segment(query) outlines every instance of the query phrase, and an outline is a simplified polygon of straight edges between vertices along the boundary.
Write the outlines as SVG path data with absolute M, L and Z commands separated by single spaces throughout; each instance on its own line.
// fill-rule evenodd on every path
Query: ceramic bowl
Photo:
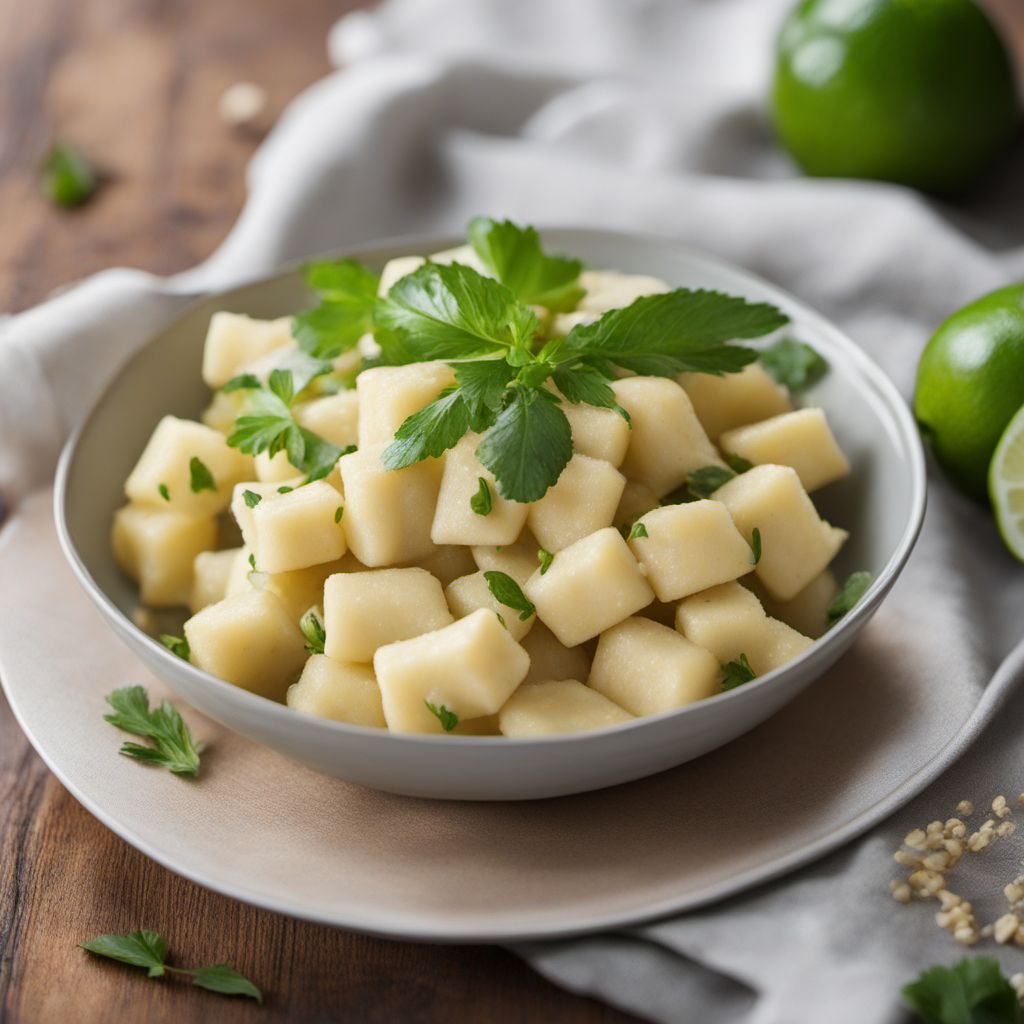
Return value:
M 831 370 L 803 399 L 804 404 L 823 405 L 854 471 L 815 496 L 824 516 L 852 533 L 835 566 L 839 577 L 854 569 L 871 570 L 875 582 L 856 608 L 796 660 L 739 688 L 669 713 L 594 733 L 532 739 L 398 735 L 305 716 L 211 676 L 179 659 L 132 623 L 138 593 L 113 562 L 109 539 L 112 514 L 123 501 L 122 485 L 157 421 L 164 415 L 197 416 L 210 397 L 200 377 L 202 345 L 210 315 L 219 309 L 268 318 L 291 313 L 312 301 L 298 268 L 202 300 L 151 340 L 122 369 L 65 448 L 58 471 L 54 500 L 61 545 L 76 575 L 109 624 L 147 666 L 189 704 L 220 723 L 318 771 L 365 786 L 412 796 L 468 800 L 515 800 L 544 798 L 607 787 L 668 769 L 725 744 L 763 722 L 821 676 L 842 655 L 881 604 L 907 560 L 921 526 L 925 501 L 924 459 L 917 431 L 904 401 L 882 371 L 837 328 L 787 294 L 744 271 L 667 240 L 594 230 L 561 229 L 544 232 L 547 247 L 583 258 L 591 266 L 659 276 L 676 286 L 707 287 L 774 303 L 790 314 L 793 333 L 819 350 L 829 361 Z M 457 243 L 450 238 L 417 238 L 346 253 L 378 269 L 392 256 L 438 251 Z

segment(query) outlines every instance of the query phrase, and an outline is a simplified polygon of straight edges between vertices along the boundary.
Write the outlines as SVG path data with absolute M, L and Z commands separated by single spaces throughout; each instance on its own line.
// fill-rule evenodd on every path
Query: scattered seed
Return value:
M 973 814 L 974 808 L 972 802 L 968 800 L 961 800 L 958 804 L 956 809 L 958 813 L 963 816 L 968 816 Z M 1024 806 L 1024 793 L 1021 796 L 1021 802 Z

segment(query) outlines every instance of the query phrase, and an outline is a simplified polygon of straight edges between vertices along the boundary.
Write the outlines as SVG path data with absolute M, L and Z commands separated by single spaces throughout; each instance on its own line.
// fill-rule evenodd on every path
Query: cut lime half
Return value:
M 1007 546 L 1017 559 L 1024 562 L 1024 407 L 1022 407 L 1009 422 L 996 447 L 989 469 L 989 490 L 1000 532 Z

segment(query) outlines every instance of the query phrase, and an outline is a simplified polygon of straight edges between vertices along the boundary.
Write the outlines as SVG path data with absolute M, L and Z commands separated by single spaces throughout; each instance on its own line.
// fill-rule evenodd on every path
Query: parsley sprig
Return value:
M 902 988 L 903 998 L 924 1024 L 1024 1024 L 1024 1010 L 1013 987 L 1003 975 L 997 961 L 991 958 L 965 958 L 952 967 L 936 966 L 924 971 L 915 981 Z
M 723 677 L 721 687 L 723 691 L 728 691 L 753 680 L 756 676 L 745 653 L 741 653 L 737 660 L 722 664 Z
M 425 705 L 432 715 L 437 718 L 446 733 L 451 732 L 458 724 L 460 719 L 458 715 L 443 704 L 437 705 L 425 699 Z
M 829 625 L 833 625 L 845 616 L 860 600 L 868 590 L 873 580 L 871 573 L 864 571 L 857 571 L 850 574 L 843 585 L 827 607 L 826 618 Z
M 128 741 L 119 748 L 121 754 L 149 764 L 165 768 L 174 774 L 198 775 L 202 745 L 195 742 L 188 727 L 175 707 L 166 700 L 151 711 L 147 692 L 143 686 L 130 686 L 113 691 L 106 699 L 115 712 L 104 716 L 106 721 L 124 731 L 151 740 L 152 747 Z

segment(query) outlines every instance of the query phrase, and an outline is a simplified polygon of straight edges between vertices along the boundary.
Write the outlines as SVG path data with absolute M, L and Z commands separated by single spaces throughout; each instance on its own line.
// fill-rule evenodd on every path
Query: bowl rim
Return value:
M 663 721 L 695 713 L 712 704 L 751 699 L 753 694 L 820 656 L 822 651 L 852 638 L 875 611 L 906 564 L 922 528 L 927 498 L 927 479 L 924 449 L 909 407 L 887 374 L 839 326 L 783 289 L 743 267 L 667 236 L 644 232 L 550 224 L 537 228 L 542 237 L 565 234 L 666 249 L 707 269 L 742 278 L 759 292 L 760 299 L 815 322 L 816 329 L 852 361 L 899 428 L 898 439 L 907 453 L 910 472 L 909 512 L 898 542 L 872 584 L 850 612 L 791 661 L 743 685 L 678 708 L 593 731 L 534 737 L 510 737 L 399 733 L 302 714 L 281 703 L 243 689 L 184 661 L 135 624 L 98 585 L 73 542 L 69 524 L 68 487 L 79 445 L 118 382 L 145 353 L 182 320 L 213 299 L 223 298 L 297 274 L 306 263 L 320 259 L 371 259 L 402 250 L 408 255 L 437 251 L 465 243 L 465 237 L 439 233 L 420 233 L 368 241 L 288 261 L 272 272 L 243 280 L 227 288 L 197 293 L 171 319 L 149 335 L 117 368 L 64 444 L 55 473 L 53 509 L 59 545 L 78 582 L 104 615 L 175 672 L 187 672 L 195 682 L 216 688 L 225 698 L 278 721 L 285 728 L 317 730 L 323 735 L 370 737 L 406 748 L 443 745 L 447 749 L 494 749 L 498 739 L 502 750 L 598 743 L 609 735 L 650 728 Z

